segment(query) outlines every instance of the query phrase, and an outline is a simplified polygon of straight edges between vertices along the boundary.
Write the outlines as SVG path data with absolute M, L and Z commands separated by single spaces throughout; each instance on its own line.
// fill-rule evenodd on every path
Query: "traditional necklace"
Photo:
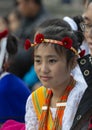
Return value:
M 53 124 L 51 130 L 61 130 L 62 126 L 62 120 L 64 112 L 64 110 L 66 106 L 67 99 L 69 94 L 75 85 L 76 81 L 72 78 L 74 77 L 71 77 L 71 80 L 69 84 L 66 88 L 63 95 L 62 95 L 56 104 L 57 109 L 56 112 L 55 119 L 53 120 Z M 48 117 L 50 113 L 51 115 L 50 107 L 51 99 L 53 95 L 53 93 L 51 89 L 48 89 L 47 94 L 46 101 L 45 99 L 45 104 L 42 108 L 42 112 L 41 117 L 39 123 L 39 130 L 48 130 Z

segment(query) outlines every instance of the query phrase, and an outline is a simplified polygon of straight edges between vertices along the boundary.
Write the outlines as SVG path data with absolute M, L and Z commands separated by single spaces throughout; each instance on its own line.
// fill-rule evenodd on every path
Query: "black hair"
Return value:
M 78 35 L 77 35 L 78 33 L 77 32 L 73 32 L 73 31 L 67 22 L 61 19 L 54 19 L 46 21 L 40 25 L 37 31 L 37 33 L 41 33 L 45 36 L 44 37 L 48 39 L 59 40 L 61 41 L 64 37 L 68 37 L 72 39 L 73 41 L 73 45 L 72 45 L 78 52 L 78 50 L 80 47 L 81 43 L 79 43 Z M 73 53 L 70 49 L 66 49 L 65 47 L 55 44 L 51 44 L 53 47 L 54 45 L 54 47 L 56 51 L 59 55 L 63 52 L 66 56 L 67 60 L 67 62 L 68 64 L 70 60 L 75 56 L 74 51 Z M 40 45 L 40 44 L 36 46 L 35 49 L 37 49 Z M 48 44 L 43 44 L 45 45 L 49 44 L 47 43 Z
M 34 0 L 34 2 L 38 4 L 38 5 L 42 5 L 42 0 Z
M 35 3 L 39 5 L 42 5 L 42 0 L 34 0 Z M 17 4 L 19 4 L 17 0 L 15 0 L 14 3 L 15 7 L 19 5 Z M 31 0 L 25 0 L 26 2 Z
M 4 64 L 3 69 L 5 71 L 9 71 L 9 67 L 14 61 L 14 57 L 17 52 L 18 46 L 18 40 L 14 35 L 10 34 L 7 36 L 7 43 L 6 50 L 8 54 L 8 59 L 7 56 L 5 56 L 4 61 L 4 63 L 8 63 L 9 66 L 5 66 Z M 6 58 L 7 58 L 7 59 L 6 60 Z
M 83 17 L 80 15 L 76 15 L 78 16 L 74 16 L 73 19 L 77 25 L 78 29 L 77 34 L 79 43 L 82 43 L 84 40 L 84 35 L 80 25 L 82 25 L 80 24 L 84 22 L 84 21 Z M 75 33 L 76 33 L 76 32 L 75 31 Z
M 9 24 L 7 16 L 4 16 L 2 17 L 7 25 Z
M 6 48 L 9 55 L 10 56 L 15 55 L 17 51 L 18 45 L 18 39 L 16 38 L 17 37 L 12 34 L 9 34 L 7 38 L 7 44 Z
M 80 25 L 80 23 L 84 22 L 84 20 L 82 16 L 80 15 L 76 15 L 78 16 L 74 16 L 73 19 L 77 25 L 78 28 L 79 29 L 77 30 L 82 32 Z

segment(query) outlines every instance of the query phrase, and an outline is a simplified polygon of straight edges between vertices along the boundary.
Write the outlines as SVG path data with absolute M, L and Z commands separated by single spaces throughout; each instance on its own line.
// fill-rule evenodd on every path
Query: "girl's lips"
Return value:
M 47 81 L 51 79 L 51 77 L 47 76 L 40 76 L 40 77 L 43 81 Z

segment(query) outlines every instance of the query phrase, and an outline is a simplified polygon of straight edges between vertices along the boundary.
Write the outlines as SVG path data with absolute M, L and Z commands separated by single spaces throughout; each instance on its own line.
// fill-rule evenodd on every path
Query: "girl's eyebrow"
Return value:
M 36 55 L 33 56 L 36 58 L 40 58 L 42 56 Z
M 45 57 L 50 58 L 56 58 L 58 56 L 54 55 L 48 55 Z M 35 58 L 41 58 L 41 56 L 39 55 L 34 55 Z

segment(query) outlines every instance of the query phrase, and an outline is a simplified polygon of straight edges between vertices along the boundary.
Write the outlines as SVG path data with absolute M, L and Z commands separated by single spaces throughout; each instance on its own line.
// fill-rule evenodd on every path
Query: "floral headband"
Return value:
M 34 45 L 40 44 L 44 42 L 44 43 L 48 43 L 57 44 L 62 46 L 66 48 L 67 49 L 69 49 L 75 53 L 75 55 L 82 57 L 84 56 L 85 52 L 85 50 L 83 50 L 79 49 L 81 50 L 79 54 L 78 52 L 73 46 L 72 48 L 73 40 L 72 39 L 68 37 L 64 37 L 61 41 L 57 40 L 49 39 L 45 39 L 43 34 L 37 34 L 35 38 L 34 44 L 32 43 L 31 43 L 29 39 L 26 40 L 25 45 L 25 49 L 27 50 L 31 47 L 36 46 Z

